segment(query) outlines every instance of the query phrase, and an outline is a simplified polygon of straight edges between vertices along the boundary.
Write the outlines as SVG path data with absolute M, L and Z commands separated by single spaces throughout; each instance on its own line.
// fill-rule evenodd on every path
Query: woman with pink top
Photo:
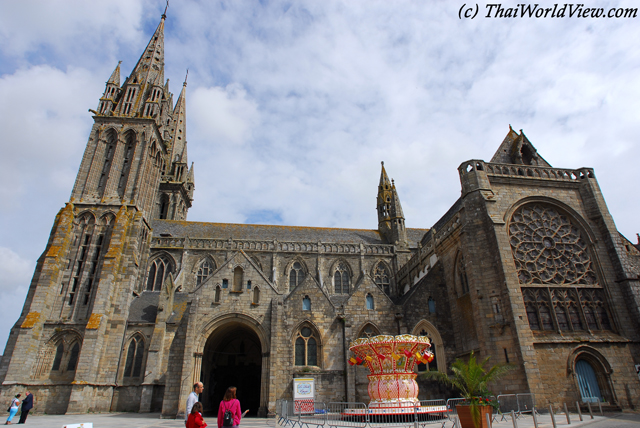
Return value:
M 239 400 L 236 397 L 236 387 L 229 387 L 226 392 L 223 399 L 220 404 L 218 414 L 218 428 L 229 427 L 238 427 L 242 418 L 249 411 L 247 410 L 242 414 Z M 226 410 L 231 412 L 231 419 L 226 425 L 224 422 Z

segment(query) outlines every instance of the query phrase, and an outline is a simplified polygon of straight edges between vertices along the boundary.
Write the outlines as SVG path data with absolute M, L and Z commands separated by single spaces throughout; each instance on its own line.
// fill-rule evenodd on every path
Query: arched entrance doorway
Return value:
M 583 403 L 584 402 L 597 402 L 602 401 L 602 395 L 597 381 L 596 374 L 592 366 L 586 360 L 583 359 L 576 361 L 576 374 Z
M 237 386 L 237 398 L 241 401 L 242 411 L 249 409 L 249 415 L 257 415 L 260 405 L 262 362 L 261 342 L 257 334 L 249 326 L 239 323 L 230 322 L 215 329 L 208 338 L 203 351 L 201 378 L 205 385 L 201 400 L 206 414 L 217 415 L 218 407 L 228 386 Z
M 568 362 L 569 364 L 568 369 L 573 375 L 578 395 L 582 402 L 592 402 L 605 401 L 616 405 L 617 401 L 611 378 L 612 368 L 604 356 L 597 350 L 589 346 L 580 346 L 573 351 L 569 356 Z

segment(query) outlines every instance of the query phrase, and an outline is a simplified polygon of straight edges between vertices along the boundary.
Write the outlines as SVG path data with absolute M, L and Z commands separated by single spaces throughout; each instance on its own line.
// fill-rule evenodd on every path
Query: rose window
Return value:
M 572 223 L 568 216 L 551 207 L 537 204 L 529 204 L 518 209 L 513 215 L 509 226 L 510 242 L 517 270 L 520 283 L 526 285 L 537 284 L 562 285 L 596 284 L 597 280 L 585 240 L 581 236 L 580 229 Z

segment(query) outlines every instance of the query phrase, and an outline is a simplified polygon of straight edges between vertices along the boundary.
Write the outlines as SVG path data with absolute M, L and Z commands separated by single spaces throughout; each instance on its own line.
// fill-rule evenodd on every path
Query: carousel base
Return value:
M 379 406 L 364 408 L 345 409 L 341 414 L 343 420 L 362 421 L 367 418 L 372 422 L 394 422 L 413 421 L 415 416 L 417 416 L 418 421 L 430 419 L 437 419 L 446 418 L 449 411 L 446 406 L 412 406 L 403 405 L 401 406 Z

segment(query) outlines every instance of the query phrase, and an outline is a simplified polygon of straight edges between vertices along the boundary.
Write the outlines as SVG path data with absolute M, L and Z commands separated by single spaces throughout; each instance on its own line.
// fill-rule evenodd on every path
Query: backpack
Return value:
M 234 422 L 233 415 L 231 411 L 227 409 L 226 408 L 226 404 L 224 404 L 225 410 L 223 417 L 223 426 L 225 427 L 229 427 L 233 426 Z

